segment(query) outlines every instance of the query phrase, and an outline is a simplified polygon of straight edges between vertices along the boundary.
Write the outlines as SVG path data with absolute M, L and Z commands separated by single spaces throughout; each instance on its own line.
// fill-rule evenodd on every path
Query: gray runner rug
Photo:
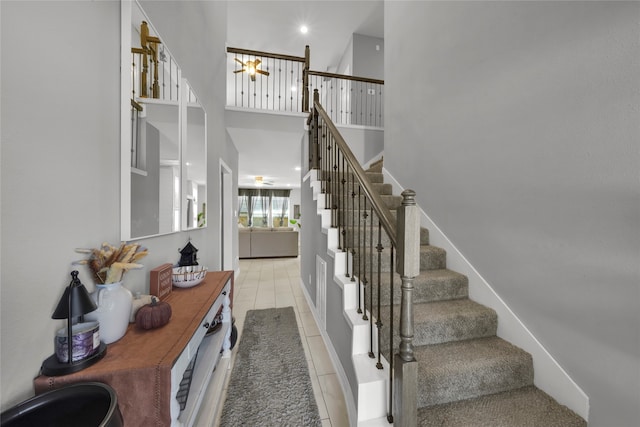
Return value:
M 226 400 L 223 406 L 220 427 L 244 426 L 322 426 L 313 391 L 307 363 L 301 341 L 293 307 L 259 310 L 251 310 L 247 313 L 227 391 Z

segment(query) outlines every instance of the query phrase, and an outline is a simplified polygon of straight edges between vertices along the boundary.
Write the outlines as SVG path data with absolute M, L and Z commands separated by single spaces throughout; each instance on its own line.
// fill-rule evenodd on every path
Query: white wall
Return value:
M 640 221 L 639 150 L 640 60 L 638 38 L 639 2 L 403 2 L 389 1 L 385 3 L 385 67 L 386 105 L 385 166 L 403 187 L 416 189 L 419 204 L 478 270 L 590 398 L 589 426 L 635 426 L 640 418 L 640 334 Z
M 384 150 L 384 129 L 376 128 L 369 128 L 361 126 L 355 126 L 345 125 L 343 126 L 337 125 L 338 130 L 360 164 L 363 165 L 369 162 Z
M 352 36 L 353 53 L 353 70 L 352 75 L 356 76 L 384 80 L 384 39 L 375 37 L 367 36 L 355 33 Z
M 53 353 L 53 332 L 63 324 L 50 318 L 56 303 L 70 279 L 71 262 L 82 257 L 73 250 L 78 247 L 94 247 L 105 241 L 117 244 L 120 234 L 119 214 L 120 80 L 120 2 L 2 1 L 0 5 L 1 29 L 1 122 L 1 206 L 1 321 L 0 394 L 2 411 L 33 394 L 32 382 L 43 360 Z M 153 23 L 177 59 L 208 113 L 208 139 L 209 177 L 218 177 L 218 157 L 237 169 L 237 151 L 226 138 L 223 121 L 225 56 L 226 2 L 163 2 L 144 2 Z M 219 204 L 218 185 L 208 186 L 209 226 L 205 229 L 141 240 L 151 253 L 144 261 L 145 269 L 128 273 L 124 284 L 133 291 L 148 292 L 148 271 L 160 263 L 177 261 L 179 249 L 191 238 L 203 263 L 217 269 L 220 259 L 218 213 Z M 80 277 L 90 290 L 94 288 L 83 269 Z
M 339 74 L 346 74 L 354 76 L 376 79 L 384 79 L 384 39 L 355 33 L 351 37 L 347 45 L 335 70 L 328 70 L 331 72 L 335 72 Z M 327 70 L 317 70 L 321 72 Z

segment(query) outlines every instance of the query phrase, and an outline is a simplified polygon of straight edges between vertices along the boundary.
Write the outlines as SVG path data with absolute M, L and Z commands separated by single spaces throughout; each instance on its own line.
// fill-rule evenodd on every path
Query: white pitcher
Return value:
M 85 315 L 85 319 L 90 321 L 96 319 L 99 323 L 101 340 L 106 344 L 117 341 L 125 335 L 129 322 L 130 315 L 132 307 L 132 293 L 126 288 L 122 286 L 122 282 L 102 284 L 96 284 L 97 290 L 90 295 L 98 307 L 96 310 Z

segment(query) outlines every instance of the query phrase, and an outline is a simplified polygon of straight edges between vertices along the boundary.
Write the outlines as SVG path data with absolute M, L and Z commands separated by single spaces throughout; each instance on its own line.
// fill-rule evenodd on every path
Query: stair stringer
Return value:
M 551 396 L 560 403 L 568 407 L 587 421 L 589 412 L 589 398 L 579 386 L 572 380 L 568 374 L 528 329 L 524 324 L 495 291 L 431 219 L 420 206 L 421 218 L 421 226 L 429 230 L 430 244 L 444 249 L 447 254 L 447 268 L 458 272 L 467 276 L 469 283 L 469 298 L 496 311 L 499 320 L 497 332 L 498 336 L 530 353 L 533 359 L 534 373 L 534 384 Z M 384 181 L 392 184 L 393 194 L 400 194 L 405 190 L 383 166 L 382 170 Z
M 327 236 L 327 255 L 333 259 L 334 271 L 327 274 L 343 291 L 343 315 L 351 330 L 351 357 L 357 383 L 357 394 L 355 404 L 357 425 L 379 426 L 390 426 L 386 418 L 387 414 L 388 397 L 389 365 L 386 359 L 382 358 L 383 369 L 376 368 L 374 359 L 369 358 L 369 351 L 370 323 L 362 319 L 362 314 L 357 313 L 358 301 L 358 281 L 346 276 L 347 266 L 351 262 L 351 254 L 344 252 L 338 247 L 339 238 L 338 229 L 331 227 L 331 210 L 325 208 L 325 198 L 321 191 L 321 187 L 316 174 L 309 173 L 309 181 L 316 204 L 317 213 L 321 219 L 322 233 Z M 374 338 L 374 351 L 377 350 L 377 334 L 373 334 Z M 348 386 L 343 385 L 343 389 L 349 389 Z

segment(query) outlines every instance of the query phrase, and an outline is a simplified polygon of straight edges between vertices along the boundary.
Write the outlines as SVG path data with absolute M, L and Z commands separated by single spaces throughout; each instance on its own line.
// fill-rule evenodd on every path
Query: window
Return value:
M 289 200 L 290 190 L 241 189 L 239 191 L 239 224 L 246 227 L 285 227 L 289 226 Z
M 284 227 L 288 226 L 288 215 L 289 197 L 276 196 L 272 196 L 271 210 L 272 214 L 272 227 Z

